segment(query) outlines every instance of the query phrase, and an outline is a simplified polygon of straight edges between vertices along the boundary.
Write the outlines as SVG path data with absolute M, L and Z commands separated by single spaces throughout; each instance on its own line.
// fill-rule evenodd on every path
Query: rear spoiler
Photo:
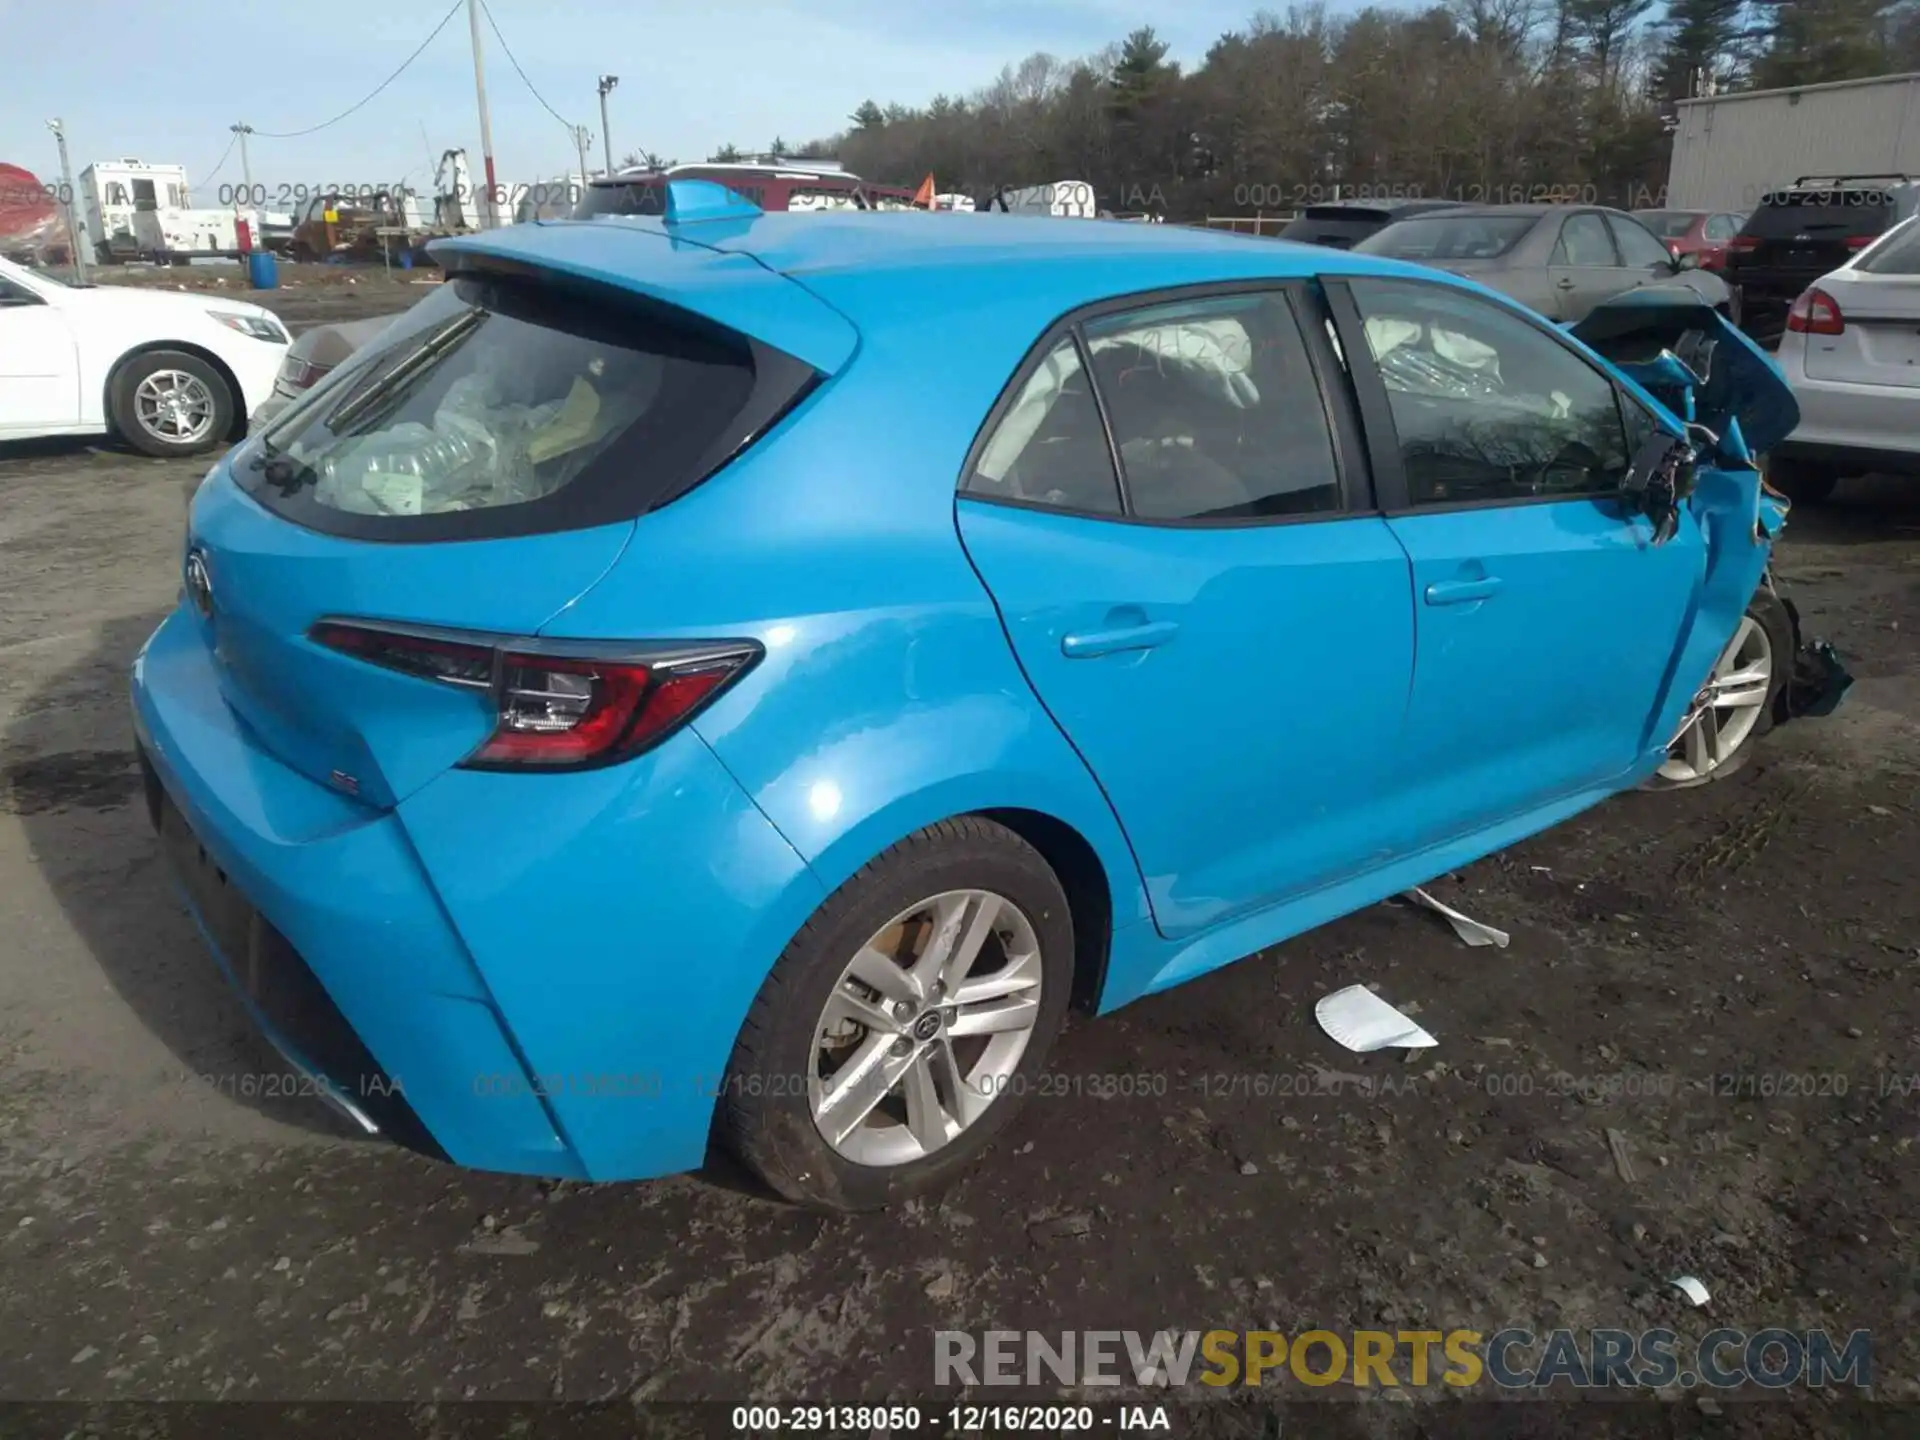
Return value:
M 440 239 L 428 246 L 428 254 L 452 276 L 464 269 L 543 271 L 625 291 L 679 308 L 795 358 L 829 376 L 844 366 L 858 346 L 858 332 L 845 317 L 796 282 L 769 269 L 748 255 L 721 251 L 688 236 L 687 226 L 671 230 L 658 217 L 604 216 L 591 219 L 551 221 Z M 706 222 L 716 239 L 733 238 L 745 222 L 716 217 Z

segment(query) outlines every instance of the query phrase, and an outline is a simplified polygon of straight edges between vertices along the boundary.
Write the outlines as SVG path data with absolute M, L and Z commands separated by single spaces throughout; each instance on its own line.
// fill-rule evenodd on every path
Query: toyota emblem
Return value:
M 184 581 L 186 593 L 199 613 L 204 617 L 211 618 L 213 608 L 212 585 L 210 573 L 202 555 L 197 550 L 188 555 L 185 566 Z

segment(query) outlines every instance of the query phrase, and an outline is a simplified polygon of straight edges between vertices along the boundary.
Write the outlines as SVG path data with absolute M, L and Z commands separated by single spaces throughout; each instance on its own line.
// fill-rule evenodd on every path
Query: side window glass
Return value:
M 1666 247 L 1647 230 L 1635 221 L 1618 216 L 1608 216 L 1607 221 L 1617 245 L 1622 265 L 1632 269 L 1671 268 L 1672 257 Z
M 1550 263 L 1578 267 L 1613 267 L 1617 263 L 1613 246 L 1601 217 L 1593 213 L 1583 213 L 1571 217 L 1564 222 L 1559 242 Z
M 1169 303 L 1102 319 L 1085 327 L 1092 365 L 1113 429 L 1133 514 L 1143 519 L 1258 519 L 1337 511 L 1342 506 L 1339 477 L 1319 384 L 1291 308 L 1282 294 L 1271 293 Z
M 1385 387 L 1414 505 L 1612 495 L 1624 479 L 1631 459 L 1615 385 L 1578 355 L 1528 322 L 1470 294 L 1426 285 L 1354 278 L 1348 282 Z
M 1705 239 L 1716 242 L 1722 242 L 1731 239 L 1738 231 L 1740 222 L 1738 217 L 1726 214 L 1710 216 L 1705 228 Z
M 1022 387 L 1013 404 L 1001 418 L 962 487 L 965 492 L 987 498 L 1013 499 L 1086 513 L 1118 515 L 1122 510 L 1105 430 L 1076 346 L 1070 337 L 1053 347 Z

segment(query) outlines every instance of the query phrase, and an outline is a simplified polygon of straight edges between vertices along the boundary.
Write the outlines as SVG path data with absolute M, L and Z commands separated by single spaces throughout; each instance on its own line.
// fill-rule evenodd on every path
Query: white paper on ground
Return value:
M 1504 948 L 1510 943 L 1510 935 L 1506 932 L 1471 918 L 1436 899 L 1422 889 L 1414 888 L 1404 893 L 1415 903 L 1438 913 L 1446 918 L 1462 941 L 1472 947 L 1495 946 Z
M 1346 1048 L 1361 1053 L 1390 1048 L 1423 1048 L 1437 1045 L 1437 1041 L 1416 1023 L 1362 985 L 1355 985 L 1322 997 L 1316 1004 L 1315 1015 L 1323 1030 Z
M 1698 1278 L 1691 1275 L 1682 1275 L 1670 1281 L 1670 1285 L 1681 1292 L 1696 1308 L 1705 1306 L 1709 1303 L 1710 1297 L 1708 1290 Z

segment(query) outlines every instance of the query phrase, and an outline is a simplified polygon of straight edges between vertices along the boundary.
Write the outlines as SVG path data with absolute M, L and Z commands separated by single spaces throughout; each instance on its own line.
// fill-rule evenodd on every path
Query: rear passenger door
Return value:
M 1632 285 L 1631 278 L 1623 279 L 1614 243 L 1601 214 L 1596 211 L 1583 211 L 1567 216 L 1549 261 L 1549 281 L 1558 305 L 1550 318 L 1565 322 L 1581 320 L 1598 304 Z
M 978 442 L 958 499 L 959 530 L 1035 692 L 1101 783 L 1134 849 L 1161 933 L 1179 938 L 1377 863 L 1414 657 L 1407 557 L 1370 502 L 1362 446 L 1313 287 L 1183 291 L 1089 311 L 1045 336 L 1012 382 Z
M 1412 563 L 1419 657 L 1394 789 L 1404 800 L 1399 846 L 1413 850 L 1502 824 L 1603 789 L 1669 736 L 1653 734 L 1674 658 L 1705 572 L 1704 539 L 1685 506 L 1677 535 L 1655 547 L 1648 523 L 1621 504 L 1618 490 L 1635 448 L 1652 433 L 1652 418 L 1599 368 L 1550 327 L 1456 286 L 1355 277 L 1329 290 L 1367 425 L 1379 500 Z

